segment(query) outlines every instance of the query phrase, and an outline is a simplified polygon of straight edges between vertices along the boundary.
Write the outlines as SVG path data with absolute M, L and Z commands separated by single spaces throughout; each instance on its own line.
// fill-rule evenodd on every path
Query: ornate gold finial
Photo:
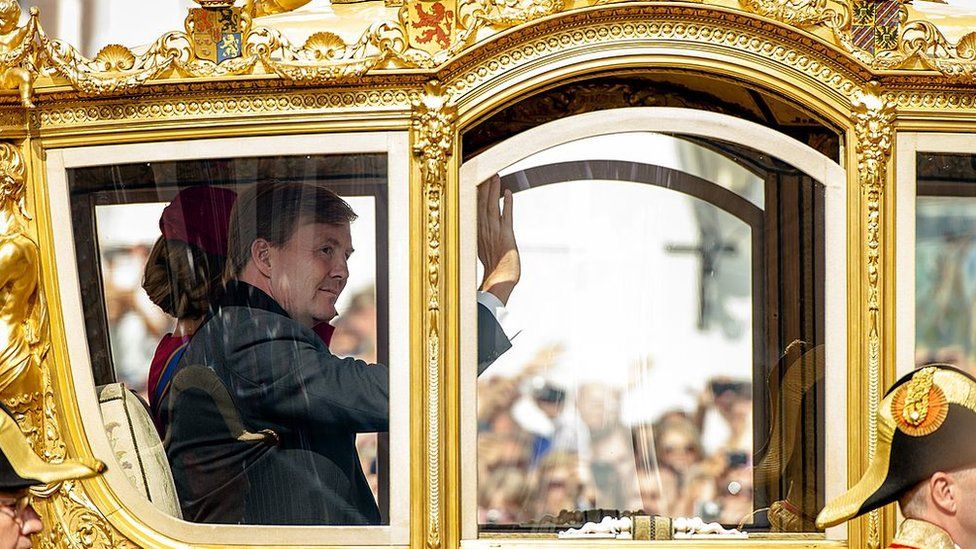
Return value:
M 312 0 L 248 0 L 245 9 L 246 12 L 253 17 L 260 17 L 290 12 L 295 10 L 309 3 Z
M 219 9 L 230 8 L 235 4 L 235 0 L 193 0 L 203 8 L 208 9 Z
M 16 89 L 20 91 L 22 105 L 30 109 L 34 106 L 31 99 L 33 82 L 33 73 L 19 65 L 25 61 L 33 50 L 33 39 L 38 11 L 35 7 L 30 10 L 31 17 L 28 24 L 23 27 L 17 27 L 21 16 L 21 9 L 17 0 L 0 0 L 0 86 L 4 89 Z

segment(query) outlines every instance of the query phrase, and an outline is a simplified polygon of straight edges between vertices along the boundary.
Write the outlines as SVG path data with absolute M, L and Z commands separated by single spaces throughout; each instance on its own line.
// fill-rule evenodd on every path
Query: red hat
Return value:
M 171 203 L 163 211 L 159 222 L 163 237 L 169 240 L 178 240 L 198 247 L 211 255 L 226 256 L 227 250 L 228 233 L 231 211 L 237 195 L 232 190 L 210 186 L 198 186 L 184 189 L 178 193 Z

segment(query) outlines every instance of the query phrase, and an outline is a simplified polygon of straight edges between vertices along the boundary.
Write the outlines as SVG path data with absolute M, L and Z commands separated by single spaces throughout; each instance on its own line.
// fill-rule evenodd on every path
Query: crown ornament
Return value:
M 223 9 L 233 7 L 235 0 L 194 0 L 197 4 L 206 9 Z

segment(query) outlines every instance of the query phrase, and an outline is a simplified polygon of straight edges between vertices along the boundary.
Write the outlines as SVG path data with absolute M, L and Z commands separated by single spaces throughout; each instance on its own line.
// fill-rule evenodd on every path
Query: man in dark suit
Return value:
M 389 424 L 389 382 L 387 366 L 334 356 L 311 328 L 336 316 L 335 303 L 349 276 L 347 261 L 353 250 L 349 224 L 357 217 L 346 202 L 323 187 L 288 183 L 266 183 L 242 192 L 232 214 L 228 247 L 226 291 L 191 340 L 177 366 L 170 389 L 160 406 L 166 447 L 185 519 L 213 523 L 367 525 L 380 523 L 379 512 L 362 470 L 355 445 L 356 433 L 386 431 Z M 486 268 L 482 287 L 493 306 L 479 306 L 479 373 L 511 345 L 491 310 L 504 306 L 521 273 L 512 225 L 511 194 L 506 191 L 504 212 L 499 209 L 500 184 L 496 176 L 479 190 L 479 258 Z

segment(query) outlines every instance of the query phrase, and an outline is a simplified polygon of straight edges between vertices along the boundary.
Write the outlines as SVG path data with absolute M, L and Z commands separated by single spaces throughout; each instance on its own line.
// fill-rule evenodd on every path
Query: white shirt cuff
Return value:
M 521 332 L 521 328 L 518 324 L 517 318 L 508 310 L 498 297 L 489 292 L 477 291 L 477 297 L 478 303 L 486 307 L 494 317 L 510 341 L 511 341 Z

